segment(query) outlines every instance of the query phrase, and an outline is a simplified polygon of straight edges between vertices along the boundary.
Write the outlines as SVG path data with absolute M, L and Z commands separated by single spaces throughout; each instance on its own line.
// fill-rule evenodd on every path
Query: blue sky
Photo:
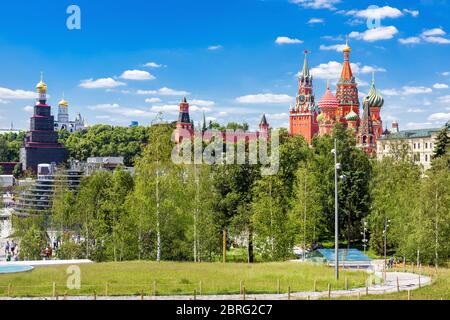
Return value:
M 38 1 L 11 1 L 3 3 L 0 24 L 0 128 L 8 128 L 13 121 L 15 127 L 25 129 L 28 125 L 36 85 L 43 70 L 54 114 L 62 94 L 69 102 L 72 119 L 79 111 L 91 124 L 100 123 L 127 125 L 134 120 L 144 125 L 149 124 L 160 110 L 169 121 L 177 118 L 177 103 L 185 94 L 191 103 L 191 113 L 194 121 L 200 121 L 202 111 L 210 119 L 223 123 L 230 121 L 248 121 L 254 129 L 264 112 L 268 119 L 273 127 L 287 126 L 289 105 L 296 95 L 297 85 L 295 75 L 301 69 L 304 49 L 310 50 L 309 60 L 314 76 L 314 89 L 317 100 L 323 95 L 327 79 L 334 83 L 339 76 L 343 55 L 340 50 L 348 34 L 352 49 L 351 58 L 361 94 L 367 93 L 373 70 L 377 86 L 386 100 L 382 115 L 385 124 L 397 119 L 402 129 L 440 126 L 450 118 L 450 30 L 448 15 L 450 3 L 443 0 L 399 1 L 279 0 L 252 0 L 138 1 L 75 0 L 69 1 L 42 0 Z M 77 4 L 81 10 L 81 30 L 69 30 L 66 25 L 68 5 Z

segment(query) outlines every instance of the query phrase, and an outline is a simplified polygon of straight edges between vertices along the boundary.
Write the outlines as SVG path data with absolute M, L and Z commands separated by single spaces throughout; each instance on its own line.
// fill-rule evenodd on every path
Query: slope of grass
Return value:
M 55 282 L 57 292 L 60 296 L 66 292 L 70 295 L 91 295 L 95 292 L 99 295 L 103 295 L 107 289 L 109 295 L 138 295 L 142 293 L 152 296 L 155 282 L 157 295 L 170 295 L 193 294 L 195 289 L 204 294 L 224 294 L 239 293 L 241 280 L 248 293 L 278 293 L 278 282 L 280 282 L 280 293 L 287 292 L 289 285 L 292 291 L 312 291 L 315 280 L 317 291 L 326 291 L 329 282 L 333 289 L 343 289 L 345 285 L 345 277 L 347 277 L 350 288 L 364 286 L 367 276 L 366 272 L 358 271 L 343 271 L 341 279 L 338 283 L 334 279 L 333 269 L 323 265 L 286 262 L 282 263 L 239 264 L 203 263 L 197 264 L 191 263 L 161 262 L 123 262 L 119 263 L 103 263 L 84 265 L 80 265 L 81 275 L 81 288 L 77 290 L 68 290 L 66 284 L 68 279 L 67 266 L 37 267 L 32 272 L 7 275 L 0 275 L 0 296 L 6 296 L 10 284 L 10 296 L 52 296 L 52 283 Z

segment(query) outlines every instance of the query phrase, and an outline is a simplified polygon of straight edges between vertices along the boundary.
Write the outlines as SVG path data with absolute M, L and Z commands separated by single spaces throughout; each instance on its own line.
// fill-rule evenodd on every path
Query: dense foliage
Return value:
M 106 126 L 96 126 L 86 132 L 70 135 L 66 142 L 75 158 L 119 153 L 126 156 L 128 164 L 135 164 L 134 176 L 120 168 L 113 172 L 101 171 L 83 179 L 79 192 L 68 190 L 63 183 L 56 186 L 52 214 L 46 219 L 31 219 L 19 234 L 24 245 L 44 241 L 37 236 L 50 224 L 64 240 L 59 255 L 63 257 L 85 257 L 99 261 L 117 261 L 138 259 L 186 261 L 219 261 L 222 257 L 224 244 L 227 249 L 238 246 L 247 248 L 247 261 L 253 262 L 255 256 L 265 261 L 278 261 L 292 258 L 294 246 L 309 247 L 315 244 L 329 245 L 334 239 L 334 156 L 331 152 L 337 139 L 338 161 L 343 165 L 339 174 L 347 176 L 344 180 L 339 179 L 339 232 L 342 246 L 361 247 L 363 219 L 368 222 L 371 250 L 376 254 L 383 255 L 385 240 L 388 254 L 428 263 L 440 264 L 450 258 L 450 172 L 448 168 L 449 153 L 434 157 L 432 169 L 425 172 L 408 157 L 404 147 L 400 146 L 395 154 L 380 161 L 371 159 L 355 145 L 354 132 L 337 125 L 332 136 L 315 138 L 311 147 L 300 137 L 290 137 L 285 130 L 280 133 L 280 165 L 278 173 L 272 176 L 261 175 L 260 166 L 247 162 L 243 165 L 174 164 L 170 157 L 175 147 L 171 140 L 173 127 L 169 125 L 156 125 L 149 128 L 125 128 L 116 130 Z M 33 256 L 36 249 L 29 248 L 26 255 Z M 68 241 L 77 237 L 80 241 Z

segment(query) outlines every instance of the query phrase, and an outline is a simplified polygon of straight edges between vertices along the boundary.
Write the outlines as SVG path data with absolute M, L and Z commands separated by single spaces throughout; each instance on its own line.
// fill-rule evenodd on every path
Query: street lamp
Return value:
M 368 230 L 367 226 L 367 224 L 368 226 L 367 221 L 363 220 L 363 232 L 361 232 L 361 235 L 363 235 L 363 241 L 364 255 L 366 255 L 366 251 L 368 239 L 366 238 L 366 234 Z
M 339 278 L 339 230 L 338 201 L 338 179 L 344 180 L 344 181 L 348 178 L 344 175 L 338 176 L 338 171 L 342 169 L 342 165 L 337 162 L 337 139 L 335 139 L 334 144 L 334 149 L 331 151 L 334 156 L 335 172 L 335 276 L 337 281 Z
M 383 232 L 384 238 L 384 282 L 386 282 L 386 275 L 387 257 L 387 231 L 389 227 L 389 223 L 392 221 L 386 218 L 388 217 L 385 218 L 385 223 Z

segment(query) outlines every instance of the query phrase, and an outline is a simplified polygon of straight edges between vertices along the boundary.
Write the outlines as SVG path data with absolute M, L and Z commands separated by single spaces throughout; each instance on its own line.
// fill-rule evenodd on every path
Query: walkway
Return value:
M 309 299 L 314 300 L 331 297 L 331 298 L 378 294 L 393 293 L 400 291 L 404 291 L 415 290 L 423 286 L 431 285 L 431 278 L 424 276 L 420 276 L 416 274 L 399 272 L 388 272 L 386 275 L 386 284 L 371 285 L 366 288 L 361 288 L 346 290 L 331 291 L 330 296 L 328 291 L 324 292 L 301 292 L 291 293 L 289 298 L 288 294 L 249 294 L 245 296 L 246 300 L 266 300 Z M 142 297 L 138 296 L 96 297 L 97 300 L 183 300 L 194 300 L 193 294 L 192 296 L 170 296 Z M 243 300 L 244 296 L 242 295 L 213 295 L 197 296 L 196 300 Z M 66 297 L 67 300 L 93 300 L 94 296 L 82 296 L 76 297 Z M 54 298 L 32 298 L 32 300 L 40 300 L 55 299 Z M 383 273 L 376 271 L 376 277 L 381 278 Z M 30 298 L 15 298 L 15 300 L 30 300 Z M 1 301 L 8 298 L 0 298 Z

